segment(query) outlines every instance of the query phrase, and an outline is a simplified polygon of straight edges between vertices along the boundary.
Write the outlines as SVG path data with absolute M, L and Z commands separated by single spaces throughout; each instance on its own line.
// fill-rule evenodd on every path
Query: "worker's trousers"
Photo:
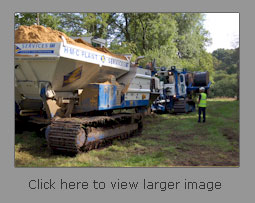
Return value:
M 198 114 L 199 114 L 198 121 L 199 123 L 201 120 L 201 114 L 203 111 L 203 122 L 207 121 L 206 120 L 206 107 L 199 107 Z

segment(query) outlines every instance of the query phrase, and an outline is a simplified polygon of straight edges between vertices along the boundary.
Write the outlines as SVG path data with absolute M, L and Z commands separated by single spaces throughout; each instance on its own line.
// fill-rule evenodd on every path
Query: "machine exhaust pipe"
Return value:
M 137 57 L 135 61 L 135 65 L 138 65 L 139 60 L 140 60 L 146 57 L 142 56 L 138 56 L 140 57 Z

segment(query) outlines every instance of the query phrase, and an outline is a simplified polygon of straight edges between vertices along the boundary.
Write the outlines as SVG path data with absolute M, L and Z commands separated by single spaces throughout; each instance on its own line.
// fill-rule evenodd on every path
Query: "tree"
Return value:
M 215 50 L 212 54 L 214 67 L 215 71 L 214 81 L 215 83 L 212 87 L 212 92 L 214 96 L 218 96 L 237 97 L 238 100 L 239 98 L 239 48 L 235 48 L 237 49 L 219 49 Z
M 36 20 L 37 14 L 35 13 L 15 13 L 15 28 L 17 28 L 21 25 L 25 25 L 29 26 L 35 24 L 36 24 Z
M 222 76 L 218 77 L 222 79 L 218 80 L 216 79 L 217 77 L 217 75 L 215 79 L 215 83 L 216 84 L 212 85 L 210 92 L 211 92 L 211 96 L 226 97 L 236 97 L 237 95 L 237 88 L 238 84 L 237 81 L 236 74 L 228 74 L 221 71 L 220 70 L 220 75 Z
M 53 29 L 63 31 L 63 30 L 61 27 L 61 18 L 55 14 L 51 13 L 39 13 L 40 24 L 46 27 L 50 27 Z M 15 13 L 15 28 L 17 28 L 21 25 L 25 25 L 29 26 L 32 25 L 37 24 L 37 15 L 38 13 Z
M 168 67 L 175 65 L 179 68 L 188 68 L 190 71 L 195 70 L 207 70 L 212 71 L 212 65 L 215 60 L 205 52 L 205 46 L 210 40 L 208 36 L 208 32 L 203 28 L 203 15 L 199 13 L 40 13 L 41 24 L 64 32 L 69 36 L 92 36 L 106 39 L 108 43 L 108 48 L 115 53 L 130 53 L 136 56 L 144 55 L 146 62 L 151 61 L 155 58 L 158 66 L 164 66 Z M 36 23 L 36 13 L 20 13 L 14 16 L 16 25 L 31 25 Z M 233 67 L 228 71 L 232 72 Z
M 62 31 L 69 36 L 71 36 L 75 37 L 82 36 L 85 34 L 85 31 L 83 27 L 81 26 L 82 22 L 82 16 L 78 13 L 57 13 L 56 15 L 59 19 L 60 17 L 60 24 L 59 26 Z
M 39 13 L 40 25 L 48 26 L 46 27 L 51 27 L 53 29 L 62 31 L 63 30 L 60 26 L 61 21 L 60 17 L 59 17 L 54 14 L 41 13 L 40 15 Z
M 159 48 L 151 49 L 145 52 L 146 61 L 151 61 L 154 59 L 156 59 L 156 63 L 158 67 L 162 67 L 163 66 L 169 68 L 173 65 L 175 65 L 180 68 L 180 66 L 178 66 L 178 63 L 179 59 L 177 54 L 177 48 L 174 46 L 168 45 L 164 45 Z
M 236 63 L 236 67 L 237 71 L 236 70 L 237 74 L 237 85 L 238 83 L 237 88 L 237 100 L 239 100 L 239 98 L 240 94 L 239 96 L 240 88 L 240 63 L 239 54 L 240 52 L 239 47 L 237 47 L 234 52 L 233 54 L 233 58 Z
M 85 30 L 86 30 L 87 35 L 100 38 L 107 38 L 108 18 L 109 20 L 110 14 L 108 13 L 82 13 L 82 22 L 81 27 Z
M 110 30 L 111 36 L 115 36 L 114 45 L 123 46 L 124 43 L 127 47 L 131 48 L 132 54 L 137 55 L 146 55 L 147 60 L 151 60 L 156 57 L 158 64 L 165 65 L 174 58 L 178 58 L 177 55 L 177 50 L 175 45 L 175 41 L 177 36 L 177 32 L 176 23 L 172 15 L 173 14 L 161 13 L 117 13 L 111 15 L 111 19 L 113 22 L 111 23 Z M 117 40 L 120 43 L 116 43 Z
M 220 62 L 215 68 L 217 68 L 214 70 L 223 70 L 227 72 L 229 74 L 237 73 L 237 65 L 239 58 L 239 54 L 235 51 L 237 50 L 231 49 L 218 49 L 214 51 L 213 51 L 212 55 Z
M 199 55 L 206 45 L 208 45 L 211 41 L 208 35 L 208 31 L 206 31 L 203 27 L 204 15 L 200 13 L 175 13 L 174 16 L 178 26 L 178 37 L 176 41 L 177 43 L 177 47 L 181 57 L 190 59 L 199 56 Z

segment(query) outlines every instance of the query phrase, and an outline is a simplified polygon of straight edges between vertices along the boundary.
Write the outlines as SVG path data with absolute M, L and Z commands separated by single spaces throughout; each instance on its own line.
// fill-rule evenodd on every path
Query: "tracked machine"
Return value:
M 168 71 L 165 67 L 161 67 L 159 71 L 154 71 L 155 75 L 152 77 L 152 81 L 155 79 L 156 86 L 158 87 L 160 94 L 156 100 L 152 103 L 151 107 L 152 111 L 160 113 L 186 113 L 195 111 L 196 103 L 196 96 L 198 95 L 200 87 L 204 87 L 206 93 L 208 93 L 211 83 L 209 80 L 209 72 L 190 72 L 185 69 L 178 69 L 173 65 Z
M 134 63 L 131 63 L 129 56 L 123 56 L 119 57 L 115 55 L 95 49 L 77 46 L 68 43 L 64 36 L 61 36 L 60 42 L 22 43 L 15 43 L 15 105 L 16 119 L 45 125 L 45 133 L 48 145 L 53 151 L 68 152 L 76 153 L 80 151 L 89 150 L 95 148 L 116 138 L 125 138 L 137 132 L 142 127 L 143 115 L 149 104 L 151 89 L 151 71 L 147 69 L 139 68 L 138 61 L 143 57 L 138 57 Z M 129 113 L 120 111 L 124 109 L 133 109 L 136 111 Z

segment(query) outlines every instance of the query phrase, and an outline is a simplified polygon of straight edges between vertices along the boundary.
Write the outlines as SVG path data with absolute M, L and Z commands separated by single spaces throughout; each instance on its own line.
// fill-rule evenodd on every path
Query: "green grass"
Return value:
M 154 114 L 146 117 L 144 123 L 144 128 L 142 134 L 125 140 L 115 140 L 112 145 L 99 149 L 79 154 L 73 157 L 61 155 L 53 155 L 47 147 L 47 143 L 43 136 L 39 136 L 34 132 L 25 132 L 15 135 L 15 166 L 20 167 L 164 167 L 187 166 L 239 166 L 239 102 L 234 100 L 226 99 L 208 99 L 207 118 L 207 123 L 197 123 L 197 112 L 177 115 L 167 114 L 158 115 Z

